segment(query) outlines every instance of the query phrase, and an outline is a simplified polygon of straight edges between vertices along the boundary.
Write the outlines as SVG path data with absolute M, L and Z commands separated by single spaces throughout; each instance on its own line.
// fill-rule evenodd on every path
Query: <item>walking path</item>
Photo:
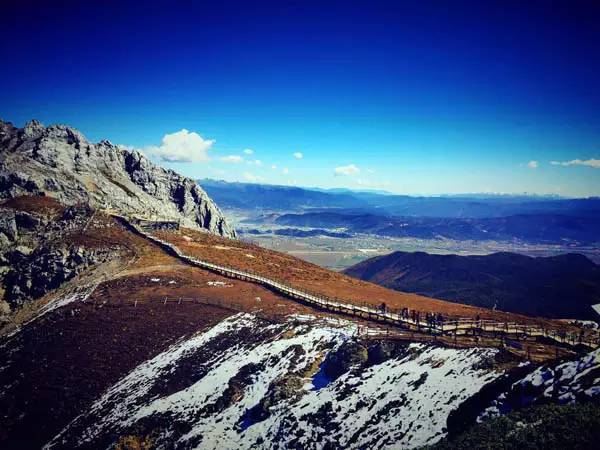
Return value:
M 131 230 L 156 244 L 172 255 L 192 265 L 217 273 L 226 277 L 260 284 L 289 298 L 326 310 L 402 327 L 407 329 L 434 334 L 463 335 L 491 334 L 495 336 L 499 335 L 516 338 L 523 337 L 546 338 L 561 344 L 572 346 L 581 345 L 591 348 L 597 348 L 600 344 L 600 338 L 597 334 L 591 338 L 577 333 L 569 333 L 562 331 L 538 326 L 489 320 L 477 320 L 468 318 L 460 319 L 440 319 L 439 315 L 427 315 L 428 319 L 424 320 L 425 315 L 421 313 L 410 312 L 406 309 L 402 311 L 393 311 L 388 308 L 375 308 L 370 306 L 339 302 L 325 296 L 312 294 L 291 286 L 255 273 L 242 271 L 195 258 L 185 254 L 177 247 L 169 242 L 162 240 L 132 223 L 124 216 L 112 214 Z

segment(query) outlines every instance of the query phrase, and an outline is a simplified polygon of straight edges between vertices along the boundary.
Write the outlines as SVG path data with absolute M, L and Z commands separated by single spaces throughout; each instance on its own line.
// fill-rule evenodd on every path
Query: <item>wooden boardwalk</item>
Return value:
M 327 297 L 320 294 L 311 293 L 258 274 L 216 264 L 186 255 L 176 246 L 155 236 L 132 223 L 123 216 L 112 214 L 128 228 L 159 246 L 170 254 L 187 263 L 210 271 L 226 277 L 259 284 L 287 297 L 320 309 L 416 331 L 437 335 L 465 336 L 470 335 L 487 335 L 497 337 L 546 339 L 558 344 L 570 346 L 583 346 L 593 349 L 600 347 L 600 336 L 595 332 L 593 337 L 545 327 L 509 322 L 501 322 L 490 320 L 478 320 L 469 318 L 457 319 L 444 319 L 437 315 L 427 315 L 406 310 L 393 311 L 388 308 L 375 308 L 366 304 L 358 305 Z

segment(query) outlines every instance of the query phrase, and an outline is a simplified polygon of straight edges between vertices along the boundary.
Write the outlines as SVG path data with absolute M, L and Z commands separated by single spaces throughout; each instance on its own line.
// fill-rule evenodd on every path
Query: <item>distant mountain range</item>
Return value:
M 233 183 L 207 179 L 202 180 L 203 186 L 212 198 L 217 198 L 221 207 L 247 210 L 252 209 L 258 210 L 263 209 L 278 211 L 300 211 L 312 208 L 368 208 L 369 204 L 356 196 L 347 192 L 339 193 L 310 190 L 296 187 L 255 184 L 249 183 Z
M 233 183 L 208 179 L 198 181 L 211 197 L 223 208 L 232 208 L 294 212 L 299 212 L 311 209 L 343 209 L 343 212 L 368 213 L 385 216 L 429 217 L 444 218 L 474 218 L 503 217 L 526 214 L 553 214 L 583 217 L 600 217 L 600 198 L 570 199 L 542 196 L 519 196 L 474 194 L 462 196 L 421 197 L 401 195 L 393 195 L 384 191 L 353 191 L 345 189 L 323 189 L 244 183 Z
M 584 256 L 576 254 L 566 254 L 550 257 L 531 257 L 506 252 L 480 256 L 436 255 L 419 252 L 413 253 L 395 252 L 388 255 L 371 258 L 344 270 L 348 275 L 401 291 L 416 293 L 436 298 L 530 315 L 557 318 L 600 319 L 590 306 L 600 302 L 600 267 Z
M 538 214 L 518 215 L 505 217 L 473 218 L 396 217 L 371 214 L 356 214 L 324 211 L 326 212 L 310 212 L 299 214 L 285 214 L 275 218 L 275 224 L 283 226 L 338 229 L 343 228 L 346 232 L 361 233 L 390 237 L 408 237 L 426 239 L 485 240 L 508 241 L 517 240 L 530 243 L 539 243 L 567 245 L 572 244 L 591 244 L 599 241 L 600 217 L 588 216 L 581 217 L 555 214 Z

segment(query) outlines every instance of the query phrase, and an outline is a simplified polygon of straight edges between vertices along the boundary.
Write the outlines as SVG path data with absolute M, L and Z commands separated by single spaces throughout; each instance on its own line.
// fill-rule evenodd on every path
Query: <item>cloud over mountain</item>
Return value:
M 195 132 L 190 132 L 186 128 L 174 133 L 163 135 L 161 146 L 152 146 L 145 149 L 147 153 L 158 158 L 162 161 L 171 162 L 201 162 L 209 160 L 208 151 L 216 141 L 209 139 L 205 139 Z

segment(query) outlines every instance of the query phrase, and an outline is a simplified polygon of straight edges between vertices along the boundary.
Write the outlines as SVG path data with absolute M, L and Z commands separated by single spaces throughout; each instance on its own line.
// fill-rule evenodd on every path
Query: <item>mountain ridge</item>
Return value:
M 477 218 L 504 217 L 522 214 L 559 214 L 569 216 L 600 216 L 600 197 L 574 198 L 519 195 L 492 195 L 476 194 L 417 196 L 386 193 L 378 191 L 361 191 L 345 189 L 324 189 L 309 187 L 288 186 L 254 183 L 231 182 L 209 179 L 198 180 L 212 198 L 224 208 L 234 208 L 247 209 L 251 207 L 267 209 L 275 211 L 299 211 L 309 208 L 320 208 L 356 210 L 391 216 L 443 218 Z M 242 195 L 245 201 L 240 201 Z
M 102 209 L 114 209 L 125 214 L 179 221 L 182 225 L 215 233 L 227 237 L 236 237 L 235 232 L 213 200 L 192 180 L 155 164 L 138 151 L 131 151 L 103 140 L 95 144 L 91 143 L 76 129 L 62 125 L 44 126 L 34 119 L 21 128 L 0 120 L 0 199 L 8 199 L 23 195 L 50 195 L 68 205 L 82 203 Z

